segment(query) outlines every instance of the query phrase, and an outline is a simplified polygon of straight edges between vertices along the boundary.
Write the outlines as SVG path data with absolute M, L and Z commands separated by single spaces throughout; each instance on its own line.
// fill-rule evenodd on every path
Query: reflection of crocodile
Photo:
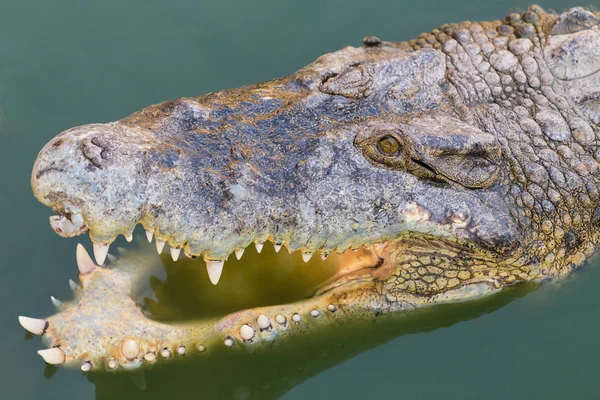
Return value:
M 167 324 L 147 319 L 132 300 L 132 290 L 147 261 L 144 256 L 98 269 L 81 246 L 77 256 L 82 286 L 75 302 L 62 306 L 59 313 L 43 321 L 21 317 L 23 327 L 43 336 L 51 348 L 40 352 L 47 362 L 78 364 L 85 371 L 95 368 L 128 368 L 219 346 L 255 347 L 347 320 L 369 318 L 379 314 L 484 297 L 515 283 L 564 277 L 592 254 L 599 239 L 600 214 L 598 185 L 600 118 L 600 15 L 577 7 L 557 16 L 534 6 L 522 14 L 512 14 L 502 21 L 445 25 L 410 42 L 394 44 L 367 37 L 363 48 L 344 48 L 287 77 L 253 86 L 153 105 L 118 122 L 77 127 L 60 134 L 41 151 L 33 168 L 32 185 L 37 198 L 60 214 L 51 218 L 52 228 L 63 237 L 89 232 L 98 264 L 103 264 L 110 244 L 120 233 L 130 240 L 135 225 L 141 223 L 161 251 L 167 241 L 176 260 L 182 248 L 188 257 L 204 257 L 211 282 L 216 283 L 231 252 L 241 258 L 244 248 L 254 241 L 259 252 L 266 240 L 300 253 L 307 262 L 316 251 L 325 261 L 311 260 L 315 267 L 330 271 L 329 278 L 308 299 L 284 305 L 247 309 L 213 321 Z

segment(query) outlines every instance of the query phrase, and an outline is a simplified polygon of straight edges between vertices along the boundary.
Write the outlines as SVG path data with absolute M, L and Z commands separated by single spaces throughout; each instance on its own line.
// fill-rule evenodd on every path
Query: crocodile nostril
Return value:
M 102 170 L 105 161 L 109 159 L 109 152 L 106 146 L 102 144 L 101 138 L 96 137 L 89 139 L 87 138 L 81 141 L 81 150 L 85 157 L 90 161 L 92 165 Z

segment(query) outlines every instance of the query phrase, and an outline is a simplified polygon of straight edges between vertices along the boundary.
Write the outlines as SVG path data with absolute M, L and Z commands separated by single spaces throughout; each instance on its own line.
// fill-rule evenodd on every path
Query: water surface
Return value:
M 480 303 L 445 308 L 409 318 L 400 317 L 378 322 L 344 326 L 267 352 L 214 354 L 209 358 L 155 368 L 144 375 L 85 375 L 73 370 L 47 368 L 35 351 L 42 347 L 39 338 L 28 339 L 16 320 L 17 315 L 44 316 L 54 312 L 48 296 L 69 299 L 68 279 L 76 277 L 74 250 L 78 239 L 62 239 L 52 232 L 47 221 L 50 211 L 34 200 L 29 185 L 29 176 L 36 153 L 56 133 L 82 123 L 114 121 L 152 103 L 244 85 L 285 75 L 307 64 L 320 55 L 347 45 L 360 45 L 361 37 L 374 34 L 386 40 L 406 40 L 446 22 L 500 18 L 510 11 L 526 9 L 528 3 L 522 0 L 480 1 L 375 1 L 353 0 L 317 1 L 164 1 L 2 0 L 0 4 L 0 248 L 1 252 L 0 335 L 3 359 L 0 365 L 1 397 L 8 399 L 62 399 L 235 398 L 304 398 L 515 399 L 598 398 L 600 315 L 598 296 L 600 270 L 594 261 L 560 286 L 547 286 L 531 293 L 525 288 Z M 570 1 L 546 1 L 542 6 L 561 10 L 577 4 Z

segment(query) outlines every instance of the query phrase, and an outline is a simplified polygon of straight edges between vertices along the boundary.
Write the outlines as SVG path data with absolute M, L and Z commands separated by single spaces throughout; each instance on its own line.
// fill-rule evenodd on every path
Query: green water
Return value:
M 600 282 L 600 269 L 593 263 L 559 286 L 547 286 L 532 292 L 522 289 L 477 304 L 454 306 L 419 315 L 339 327 L 270 351 L 247 354 L 220 350 L 206 357 L 156 368 L 141 375 L 89 375 L 64 369 L 47 368 L 35 351 L 42 347 L 39 338 L 27 338 L 16 319 L 17 315 L 44 316 L 54 312 L 48 296 L 69 299 L 68 278 L 75 278 L 74 250 L 77 239 L 61 239 L 51 231 L 47 219 L 51 212 L 36 202 L 29 187 L 29 173 L 36 154 L 49 139 L 66 128 L 85 123 L 113 121 L 154 102 L 239 86 L 291 73 L 326 52 L 348 45 L 359 45 L 361 37 L 375 34 L 387 40 L 406 40 L 446 22 L 498 18 L 529 5 L 523 1 L 376 1 L 354 0 L 318 1 L 164 1 L 0 0 L 0 249 L 2 253 L 0 303 L 0 399 L 37 399 L 272 398 L 303 399 L 307 398 L 524 399 L 600 398 L 598 379 L 600 368 L 600 309 L 597 295 Z M 547 1 L 541 5 L 561 10 L 577 4 L 570 1 Z

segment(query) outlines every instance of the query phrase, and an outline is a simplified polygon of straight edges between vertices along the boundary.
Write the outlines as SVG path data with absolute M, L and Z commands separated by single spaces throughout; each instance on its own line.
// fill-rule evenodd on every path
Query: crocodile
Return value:
M 53 231 L 66 238 L 89 232 L 96 261 L 78 244 L 76 254 L 80 283 L 71 282 L 76 299 L 63 303 L 53 298 L 59 312 L 45 319 L 18 318 L 28 332 L 40 335 L 49 348 L 38 352 L 48 364 L 78 366 L 83 370 L 127 370 L 217 348 L 263 348 L 351 320 L 364 320 L 488 297 L 522 283 L 538 284 L 565 278 L 594 254 L 600 240 L 599 174 L 600 160 L 600 13 L 576 6 L 560 14 L 534 7 L 492 22 L 446 24 L 407 42 L 388 42 L 366 36 L 361 47 L 347 47 L 324 56 L 289 76 L 262 83 L 152 105 L 116 122 L 78 126 L 60 133 L 41 150 L 35 162 L 30 183 L 37 199 L 57 214 L 49 218 Z M 121 234 L 130 241 L 139 223 L 160 254 L 167 243 L 174 261 L 186 254 L 216 285 L 233 254 L 239 259 L 253 242 L 259 254 L 269 240 L 277 253 L 283 247 L 328 274 L 306 298 L 282 304 L 253 307 L 198 321 L 167 322 L 149 318 L 136 302 L 136 290 L 149 272 L 150 252 L 131 258 L 108 254 L 110 244 Z

